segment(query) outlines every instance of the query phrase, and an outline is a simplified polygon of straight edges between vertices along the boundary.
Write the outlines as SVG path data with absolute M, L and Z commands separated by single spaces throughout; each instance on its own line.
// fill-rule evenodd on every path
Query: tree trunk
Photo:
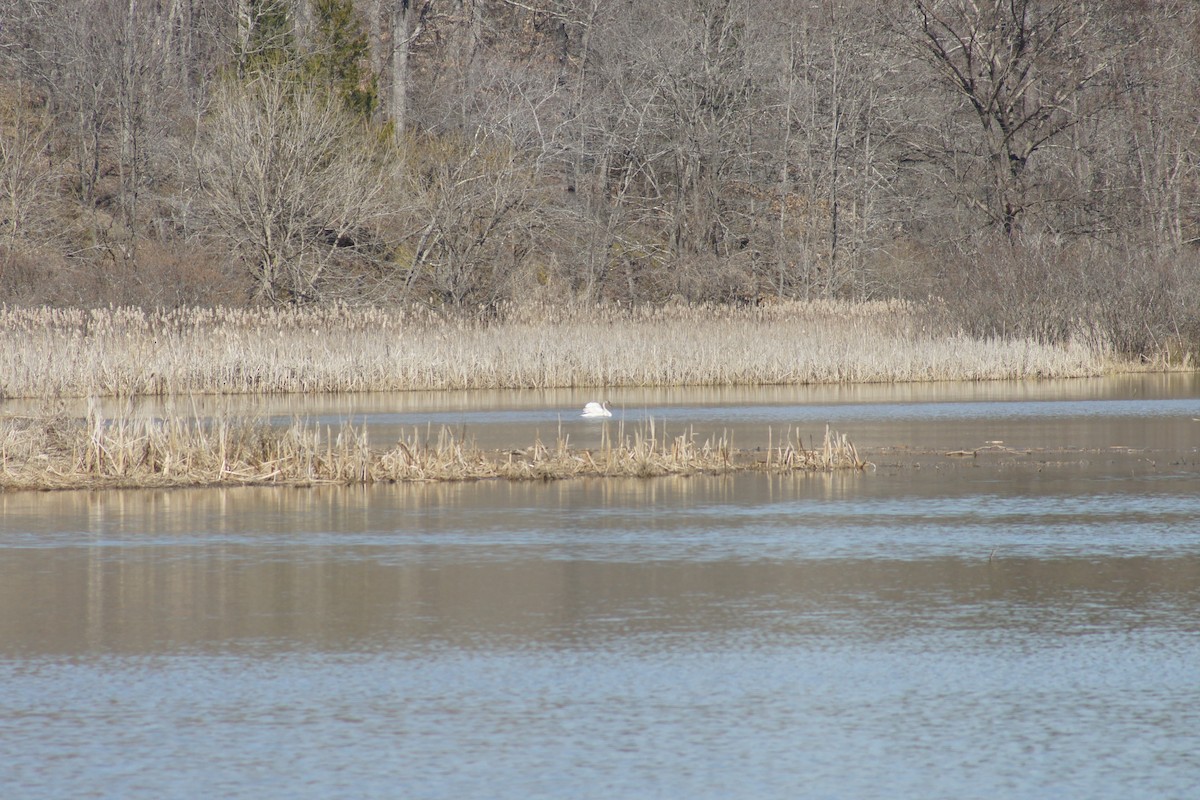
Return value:
M 390 98 L 388 109 L 395 136 L 399 138 L 404 134 L 407 122 L 408 66 L 409 47 L 415 35 L 410 30 L 412 12 L 410 0 L 396 0 L 392 10 L 391 67 L 392 76 Z

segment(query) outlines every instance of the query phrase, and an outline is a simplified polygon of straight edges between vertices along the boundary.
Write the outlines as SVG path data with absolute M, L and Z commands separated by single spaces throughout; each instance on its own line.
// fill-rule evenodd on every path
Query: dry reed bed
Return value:
M 223 418 L 207 421 L 181 418 L 105 420 L 94 408 L 83 421 L 54 415 L 37 418 L 9 419 L 0 423 L 0 490 L 277 484 L 284 485 L 344 484 L 413 481 L 451 481 L 495 478 L 548 480 L 590 476 L 653 476 L 758 470 L 792 472 L 864 469 L 866 465 L 846 437 L 826 430 L 822 444 L 807 449 L 790 431 L 761 453 L 736 451 L 728 440 L 696 442 L 694 435 L 660 436 L 652 422 L 628 436 L 621 427 L 614 437 L 607 426 L 598 449 L 576 450 L 562 437 L 551 446 L 538 441 L 524 450 L 484 452 L 455 437 L 448 429 L 413 433 L 382 450 L 370 447 L 367 432 L 348 425 L 336 431 L 296 420 L 287 428 L 273 428 L 258 420 Z
M 509 310 L 492 322 L 446 318 L 430 312 L 337 307 L 306 309 L 187 309 L 153 311 L 131 308 L 98 309 L 0 308 L 0 397 L 124 396 L 177 394 L 712 385 L 748 385 L 1091 376 L 1115 369 L 1111 353 L 1098 339 L 1084 336 L 1062 347 L 1027 340 L 975 339 L 958 332 L 931 330 L 922 307 L 898 302 L 856 303 L 779 303 L 759 308 L 673 307 L 648 310 L 590 309 L 572 311 L 547 305 Z

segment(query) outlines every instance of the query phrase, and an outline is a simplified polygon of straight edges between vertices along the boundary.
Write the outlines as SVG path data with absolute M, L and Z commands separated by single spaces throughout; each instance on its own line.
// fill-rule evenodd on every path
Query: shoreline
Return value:
M 286 478 L 268 475 L 256 476 L 235 470 L 215 479 L 155 474 L 120 476 L 88 476 L 54 473 L 22 474 L 6 471 L 0 477 L 0 494 L 127 490 L 263 488 L 303 488 L 467 483 L 490 481 L 533 482 L 610 479 L 702 478 L 750 474 L 816 477 L 844 474 L 859 475 L 971 471 L 1024 474 L 1063 471 L 1078 473 L 1111 474 L 1114 469 L 1130 473 L 1200 475 L 1200 460 L 1181 458 L 1179 454 L 1147 449 L 1044 449 L 993 454 L 962 455 L 962 451 L 948 452 L 887 447 L 856 451 L 857 459 L 829 467 L 806 462 L 802 455 L 794 465 L 784 465 L 756 450 L 734 450 L 725 464 L 664 464 L 607 470 L 590 450 L 570 451 L 569 458 L 577 459 L 576 467 L 526 460 L 509 464 L 509 452 L 484 453 L 478 461 L 469 459 L 461 471 L 454 475 L 353 479 Z

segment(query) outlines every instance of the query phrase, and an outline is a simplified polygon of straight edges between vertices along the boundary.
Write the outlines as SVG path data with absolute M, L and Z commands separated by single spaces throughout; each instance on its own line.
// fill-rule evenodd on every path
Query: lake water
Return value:
M 813 438 L 828 424 L 852 436 L 877 467 L 862 474 L 709 477 L 399 486 L 0 494 L 0 796 L 18 798 L 476 798 L 998 798 L 1191 798 L 1200 784 L 1200 383 L 1193 375 L 1076 382 L 613 393 L 614 422 L 727 435 L 747 447 L 788 425 Z M 452 425 L 488 446 L 520 446 L 562 434 L 583 447 L 601 423 L 576 418 L 584 394 L 565 392 L 286 398 L 257 402 L 253 413 L 367 425 L 376 444 L 412 427 Z

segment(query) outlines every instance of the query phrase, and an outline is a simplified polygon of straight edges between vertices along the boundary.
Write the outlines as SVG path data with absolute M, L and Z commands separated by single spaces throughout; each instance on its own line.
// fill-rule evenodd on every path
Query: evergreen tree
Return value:
M 355 14 L 353 0 L 314 0 L 313 7 L 315 20 L 312 51 L 306 62 L 306 71 L 309 76 L 339 95 L 348 109 L 369 119 L 377 110 L 379 102 L 377 79 L 364 64 L 369 60 L 369 41 Z
M 242 0 L 239 4 L 239 45 L 240 51 L 237 55 L 238 74 L 244 77 L 259 72 L 285 67 L 294 57 L 296 48 L 286 0 Z

